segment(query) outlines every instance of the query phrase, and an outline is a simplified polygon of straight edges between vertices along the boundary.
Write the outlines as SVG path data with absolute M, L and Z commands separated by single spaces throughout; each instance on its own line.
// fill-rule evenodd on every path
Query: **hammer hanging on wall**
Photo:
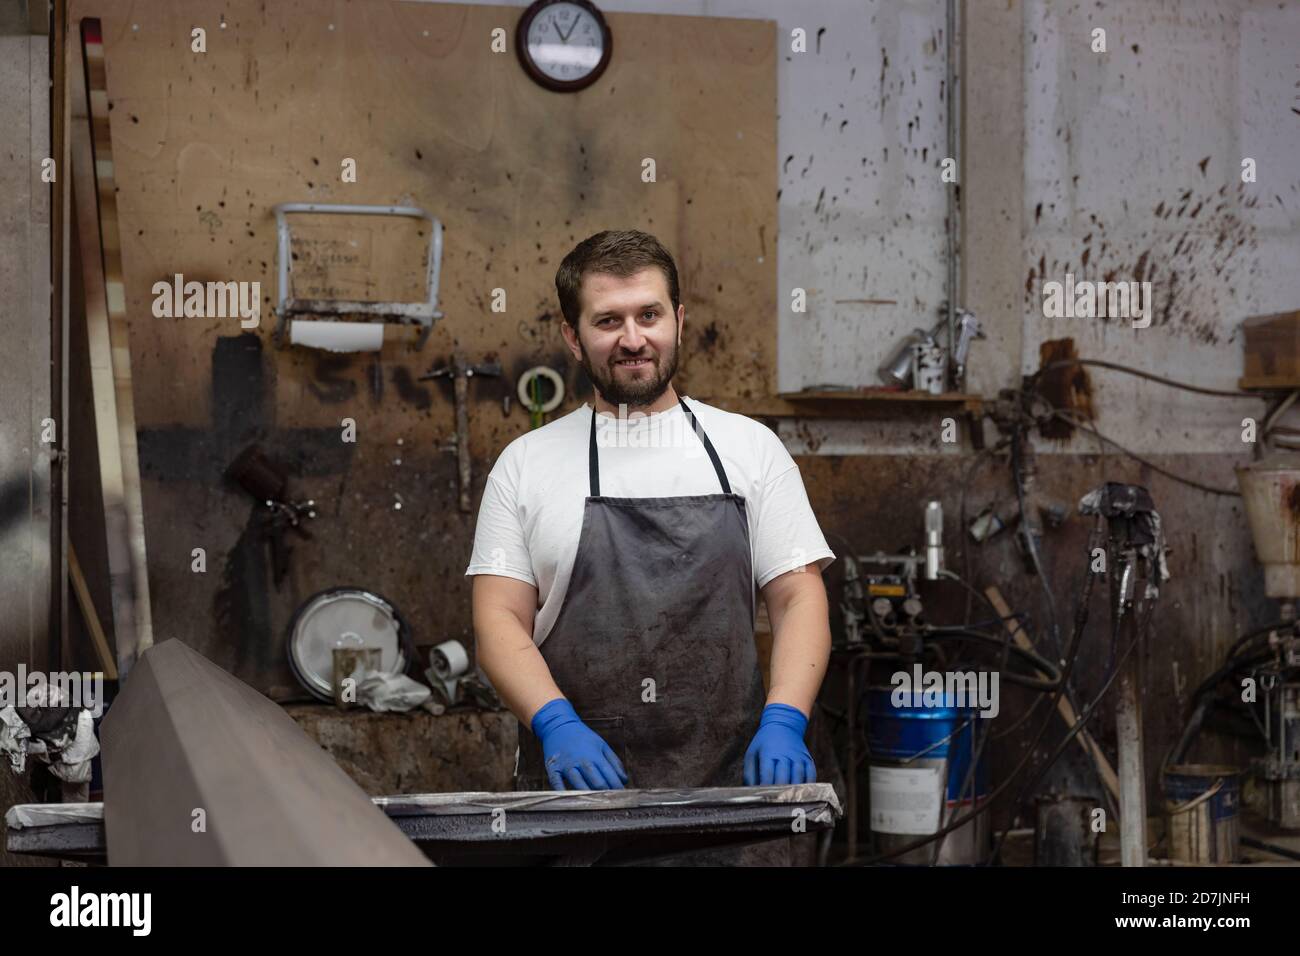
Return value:
M 471 496 L 471 462 L 468 443 L 469 436 L 468 417 L 468 380 L 474 376 L 498 376 L 502 373 L 500 364 L 495 362 L 472 365 L 467 363 L 461 353 L 455 353 L 450 364 L 436 367 L 420 377 L 420 381 L 449 376 L 453 381 L 456 422 L 456 446 L 458 462 L 459 500 L 459 510 L 468 513 L 472 511 Z

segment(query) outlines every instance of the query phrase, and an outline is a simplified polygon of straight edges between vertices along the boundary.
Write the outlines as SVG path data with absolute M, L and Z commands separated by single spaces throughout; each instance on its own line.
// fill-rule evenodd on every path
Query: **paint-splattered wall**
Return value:
M 1300 307 L 1300 120 L 1295 53 L 1300 32 L 1300 8 L 1291 3 L 1207 2 L 1031 3 L 1025 6 L 1024 369 L 1034 369 L 1042 341 L 1071 336 L 1080 355 L 1123 362 L 1216 388 L 1233 388 L 1242 373 L 1242 319 Z M 1240 453 L 1242 416 L 1261 413 L 1260 403 L 1228 402 L 1182 393 L 1101 372 L 1093 375 L 1100 428 L 1124 444 L 1168 452 Z M 1150 328 L 1133 328 L 1129 321 L 1043 318 L 1041 287 L 1044 281 L 1064 281 L 1068 272 L 1078 280 L 1151 282 Z M 1106 29 L 1107 53 L 1093 53 L 1092 30 Z

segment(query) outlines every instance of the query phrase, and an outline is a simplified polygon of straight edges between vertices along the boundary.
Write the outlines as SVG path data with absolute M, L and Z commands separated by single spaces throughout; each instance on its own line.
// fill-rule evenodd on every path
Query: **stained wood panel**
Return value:
M 417 379 L 460 347 L 471 361 L 500 360 L 507 375 L 470 384 L 476 498 L 491 460 L 529 421 L 517 405 L 506 415 L 501 403 L 525 368 L 549 363 L 567 376 L 570 409 L 590 392 L 562 346 L 553 282 L 561 258 L 577 241 L 603 228 L 639 227 L 658 235 L 678 259 L 688 316 L 681 382 L 697 395 L 764 396 L 775 384 L 776 289 L 775 25 L 764 21 L 610 14 L 615 56 L 600 83 L 577 95 L 550 94 L 526 79 L 513 54 L 491 52 L 492 29 L 503 28 L 511 45 L 518 8 L 379 2 L 176 2 L 145 0 L 112 5 L 72 0 L 73 17 L 99 16 L 104 36 L 154 611 L 159 640 L 177 634 L 260 689 L 291 685 L 280 643 L 290 612 L 312 592 L 341 583 L 361 583 L 386 593 L 410 618 L 420 644 L 469 635 L 468 588 L 462 576 L 472 540 L 473 516 L 457 514 L 451 385 Z M 276 349 L 271 341 L 275 242 L 273 204 L 294 201 L 413 204 L 433 211 L 446 227 L 440 305 L 446 316 L 419 354 L 398 341 L 374 357 Z M 418 298 L 423 234 L 395 220 L 303 220 L 296 267 L 302 290 L 379 298 Z M 221 469 L 247 441 L 257 440 L 288 466 L 300 495 L 321 502 L 314 542 L 298 544 L 290 580 L 277 593 L 265 578 L 251 501 L 221 481 Z M 237 318 L 154 318 L 152 284 L 178 273 L 188 280 L 259 281 L 263 308 L 261 327 L 242 338 Z M 338 441 L 343 417 L 357 421 L 356 445 Z M 342 159 L 357 160 L 357 183 L 340 181 Z M 207 573 L 190 570 L 193 547 L 207 550 Z M 206 29 L 206 53 L 191 51 L 191 29 Z M 489 310 L 494 288 L 506 290 L 507 312 Z M 642 159 L 656 161 L 657 183 L 642 182 Z

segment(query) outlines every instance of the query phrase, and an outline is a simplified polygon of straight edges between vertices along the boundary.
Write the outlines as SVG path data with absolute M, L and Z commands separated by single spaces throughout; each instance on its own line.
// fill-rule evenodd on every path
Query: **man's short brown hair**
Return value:
M 603 273 L 626 278 L 649 267 L 659 267 L 666 279 L 674 318 L 680 305 L 678 273 L 673 258 L 654 236 L 637 230 L 607 230 L 593 235 L 579 243 L 563 260 L 556 274 L 555 283 L 563 317 L 576 330 L 581 312 L 581 291 L 583 277 L 589 273 Z

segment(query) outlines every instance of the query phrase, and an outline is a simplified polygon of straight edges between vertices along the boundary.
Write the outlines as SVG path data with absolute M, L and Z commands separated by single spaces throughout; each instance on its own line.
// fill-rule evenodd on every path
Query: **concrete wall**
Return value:
M 30 669 L 49 668 L 48 621 L 50 594 L 50 446 L 40 442 L 41 421 L 51 415 L 49 296 L 49 186 L 40 180 L 40 160 L 49 154 L 48 42 L 46 36 L 0 35 L 0 304 L 0 335 L 5 357 L 0 383 L 0 671 L 14 672 L 21 661 Z M 5 760 L 0 763 L 0 810 L 34 799 L 26 778 L 14 775 Z M 4 29 L 24 30 L 24 17 L 6 17 Z M 32 862 L 9 857 L 0 842 L 0 865 Z
M 1241 319 L 1300 307 L 1300 123 L 1295 112 L 1295 51 L 1300 41 L 1300 5 L 1249 0 L 1073 4 L 1037 0 L 1024 5 L 1024 169 L 1021 217 L 1025 372 L 1037 367 L 1039 343 L 1049 338 L 1074 337 L 1080 354 L 1134 365 L 1215 388 L 1233 388 L 1242 370 Z M 1161 452 L 1241 452 L 1241 417 L 1261 412 L 1260 403 L 1226 401 L 1179 392 L 1105 372 L 1095 372 L 1098 427 L 1121 443 Z M 1122 321 L 1042 318 L 1040 288 L 1043 279 L 1063 281 L 1067 271 L 1082 279 L 1151 280 L 1154 307 L 1151 327 L 1139 330 Z M 1091 51 L 1091 30 L 1106 29 L 1107 53 Z M 1256 161 L 1257 182 L 1242 182 L 1242 161 Z

